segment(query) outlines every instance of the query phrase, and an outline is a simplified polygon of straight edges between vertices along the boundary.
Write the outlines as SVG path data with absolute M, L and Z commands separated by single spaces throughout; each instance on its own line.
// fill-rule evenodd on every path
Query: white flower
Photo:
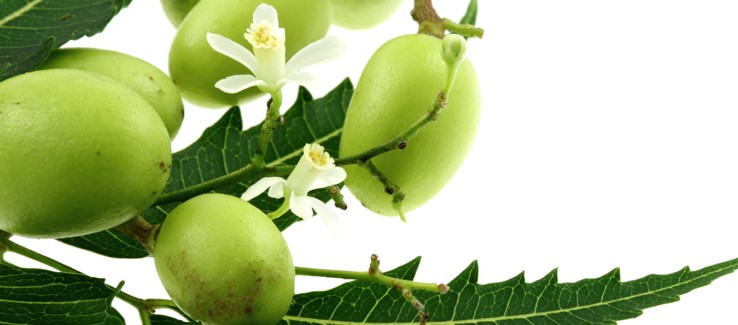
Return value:
M 289 82 L 304 85 L 309 85 L 317 79 L 318 75 L 302 71 L 305 67 L 337 57 L 345 50 L 345 43 L 337 37 L 330 37 L 324 38 L 308 45 L 295 54 L 289 61 L 285 64 L 285 30 L 279 27 L 277 11 L 272 6 L 262 3 L 256 9 L 253 15 L 253 21 L 244 36 L 248 42 L 252 44 L 253 53 L 241 45 L 223 36 L 211 33 L 207 33 L 207 41 L 214 50 L 239 62 L 252 71 L 254 75 L 235 75 L 219 80 L 214 86 L 227 93 L 236 93 L 248 88 L 256 86 L 264 92 L 272 93 L 281 89 L 285 83 Z
M 268 189 L 268 195 L 273 198 L 284 198 L 288 199 L 289 208 L 294 214 L 303 219 L 313 217 L 313 210 L 328 223 L 335 218 L 333 211 L 321 201 L 307 195 L 309 191 L 340 183 L 346 178 L 346 172 L 340 167 L 335 166 L 334 161 L 320 144 L 305 144 L 303 151 L 303 155 L 292 172 L 286 180 L 279 177 L 264 177 L 248 188 L 241 198 L 247 201 L 252 199 Z

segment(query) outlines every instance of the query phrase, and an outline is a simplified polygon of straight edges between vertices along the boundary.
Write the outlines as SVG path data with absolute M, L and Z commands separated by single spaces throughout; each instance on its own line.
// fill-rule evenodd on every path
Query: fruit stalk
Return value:
M 135 240 L 138 241 L 149 254 L 153 254 L 155 242 L 154 235 L 159 227 L 159 225 L 152 225 L 140 215 L 137 215 L 136 217 L 116 227 L 115 228 Z
M 445 36 L 445 32 L 448 31 L 467 37 L 474 37 L 483 38 L 484 30 L 471 24 L 459 24 L 450 19 L 440 17 L 432 5 L 432 0 L 414 0 L 414 7 L 411 12 L 412 19 L 419 24 L 418 33 L 430 35 L 441 39 Z

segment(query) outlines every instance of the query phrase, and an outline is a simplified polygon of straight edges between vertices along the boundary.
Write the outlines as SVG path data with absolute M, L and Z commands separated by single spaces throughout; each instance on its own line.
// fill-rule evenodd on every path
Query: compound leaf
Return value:
M 486 284 L 477 284 L 478 266 L 476 261 L 449 283 L 451 291 L 443 295 L 424 292 L 414 292 L 415 296 L 425 304 L 425 311 L 431 314 L 427 324 L 438 322 L 445 324 L 526 324 L 613 324 L 617 321 L 636 317 L 642 314 L 643 309 L 679 300 L 679 296 L 697 288 L 708 285 L 714 280 L 738 269 L 738 259 L 692 271 L 687 267 L 672 274 L 648 276 L 628 282 L 621 282 L 619 268 L 595 279 L 586 279 L 573 283 L 559 283 L 556 269 L 535 282 L 526 283 L 523 273 L 505 282 Z M 406 301 L 396 289 L 377 284 L 353 281 L 324 292 L 313 292 L 296 295 L 287 316 L 282 320 L 282 324 L 420 324 L 418 311 Z M 419 264 L 418 258 L 388 273 L 403 279 L 412 279 Z

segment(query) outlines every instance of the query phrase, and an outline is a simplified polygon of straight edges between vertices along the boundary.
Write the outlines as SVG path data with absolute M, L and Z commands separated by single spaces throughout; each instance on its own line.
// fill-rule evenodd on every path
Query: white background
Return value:
M 409 214 L 409 223 L 371 214 L 351 199 L 349 211 L 339 214 L 348 231 L 340 236 L 330 232 L 317 220 L 296 224 L 285 232 L 296 266 L 364 270 L 370 254 L 378 253 L 385 269 L 394 268 L 421 254 L 423 258 L 417 280 L 446 283 L 473 261 L 479 259 L 481 283 L 504 281 L 524 270 L 530 282 L 557 268 L 564 283 L 599 276 L 619 266 L 626 281 L 654 273 L 670 273 L 690 264 L 694 269 L 738 257 L 736 230 L 738 183 L 738 48 L 736 41 L 738 3 L 731 1 L 630 0 L 612 1 L 482 1 L 477 23 L 487 29 L 483 40 L 470 40 L 468 54 L 478 72 L 483 93 L 482 121 L 475 145 L 455 179 L 431 202 Z M 168 48 L 175 32 L 163 14 L 157 0 L 135 0 L 99 35 L 69 45 L 116 49 L 142 58 L 167 71 Z M 620 324 L 736 324 L 738 275 L 731 274 L 684 296 L 680 302 L 645 310 L 644 316 Z M 152 259 L 118 261 L 90 254 L 48 240 L 17 240 L 92 275 L 107 278 L 111 285 L 126 280 L 125 291 L 144 298 L 167 297 L 156 277 Z M 344 36 L 350 46 L 343 58 L 325 67 L 325 77 L 311 91 L 319 98 L 348 75 L 355 82 L 369 56 L 383 42 L 395 36 L 415 32 L 416 26 L 408 15 L 413 1 L 406 1 L 394 17 L 373 30 L 358 32 L 334 28 L 329 33 Z M 173 146 L 177 151 L 195 140 L 203 129 L 226 111 L 187 106 L 185 123 Z M 328 289 L 341 281 L 297 277 L 297 291 Z M 456 19 L 464 14 L 465 1 L 435 1 L 441 15 Z M 263 117 L 263 101 L 242 107 L 247 125 L 255 124 Z M 126 304 L 115 303 L 131 324 L 138 323 L 136 312 Z M 297 88 L 286 87 L 288 106 Z

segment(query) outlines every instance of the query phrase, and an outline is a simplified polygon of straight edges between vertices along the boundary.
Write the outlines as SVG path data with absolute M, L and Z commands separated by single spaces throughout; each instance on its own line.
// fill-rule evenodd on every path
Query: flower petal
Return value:
M 253 23 L 258 24 L 265 20 L 275 28 L 279 26 L 278 21 L 278 16 L 277 12 L 275 8 L 265 3 L 261 3 L 255 10 L 253 16 Z
M 347 175 L 344 169 L 340 167 L 334 167 L 324 171 L 316 180 L 315 179 L 308 190 L 312 190 L 322 188 L 340 183 L 345 180 Z
M 248 201 L 254 198 L 265 191 L 268 188 L 278 183 L 283 183 L 286 181 L 279 177 L 264 177 L 249 187 L 244 193 L 241 197 L 244 200 Z
M 346 46 L 345 42 L 340 38 L 336 36 L 330 36 L 307 45 L 299 51 L 287 62 L 285 74 L 289 75 L 306 67 L 312 65 L 328 60 L 336 58 L 342 54 L 345 50 Z
M 309 197 L 312 205 L 312 208 L 316 211 L 317 215 L 330 230 L 337 234 L 347 233 L 345 227 L 341 224 L 337 215 L 336 215 L 328 204 L 321 201 L 315 198 Z
M 216 51 L 233 59 L 242 64 L 252 72 L 257 68 L 257 61 L 254 55 L 247 49 L 243 46 L 224 36 L 212 33 L 207 33 L 206 38 L 211 47 Z
M 283 198 L 284 196 L 284 184 L 287 182 L 279 182 L 272 185 L 269 189 L 268 196 L 276 199 Z
M 310 219 L 313 215 L 313 211 L 311 203 L 308 196 L 302 196 L 296 195 L 292 191 L 292 196 L 290 202 L 290 209 L 294 214 L 303 219 Z
M 306 86 L 314 84 L 316 82 L 320 75 L 316 73 L 307 72 L 301 71 L 293 71 L 282 78 L 278 82 L 278 84 L 291 83 Z
M 233 94 L 252 87 L 257 86 L 261 86 L 266 85 L 266 82 L 258 79 L 252 75 L 235 75 L 227 77 L 216 82 L 215 87 L 219 89 L 224 92 Z

